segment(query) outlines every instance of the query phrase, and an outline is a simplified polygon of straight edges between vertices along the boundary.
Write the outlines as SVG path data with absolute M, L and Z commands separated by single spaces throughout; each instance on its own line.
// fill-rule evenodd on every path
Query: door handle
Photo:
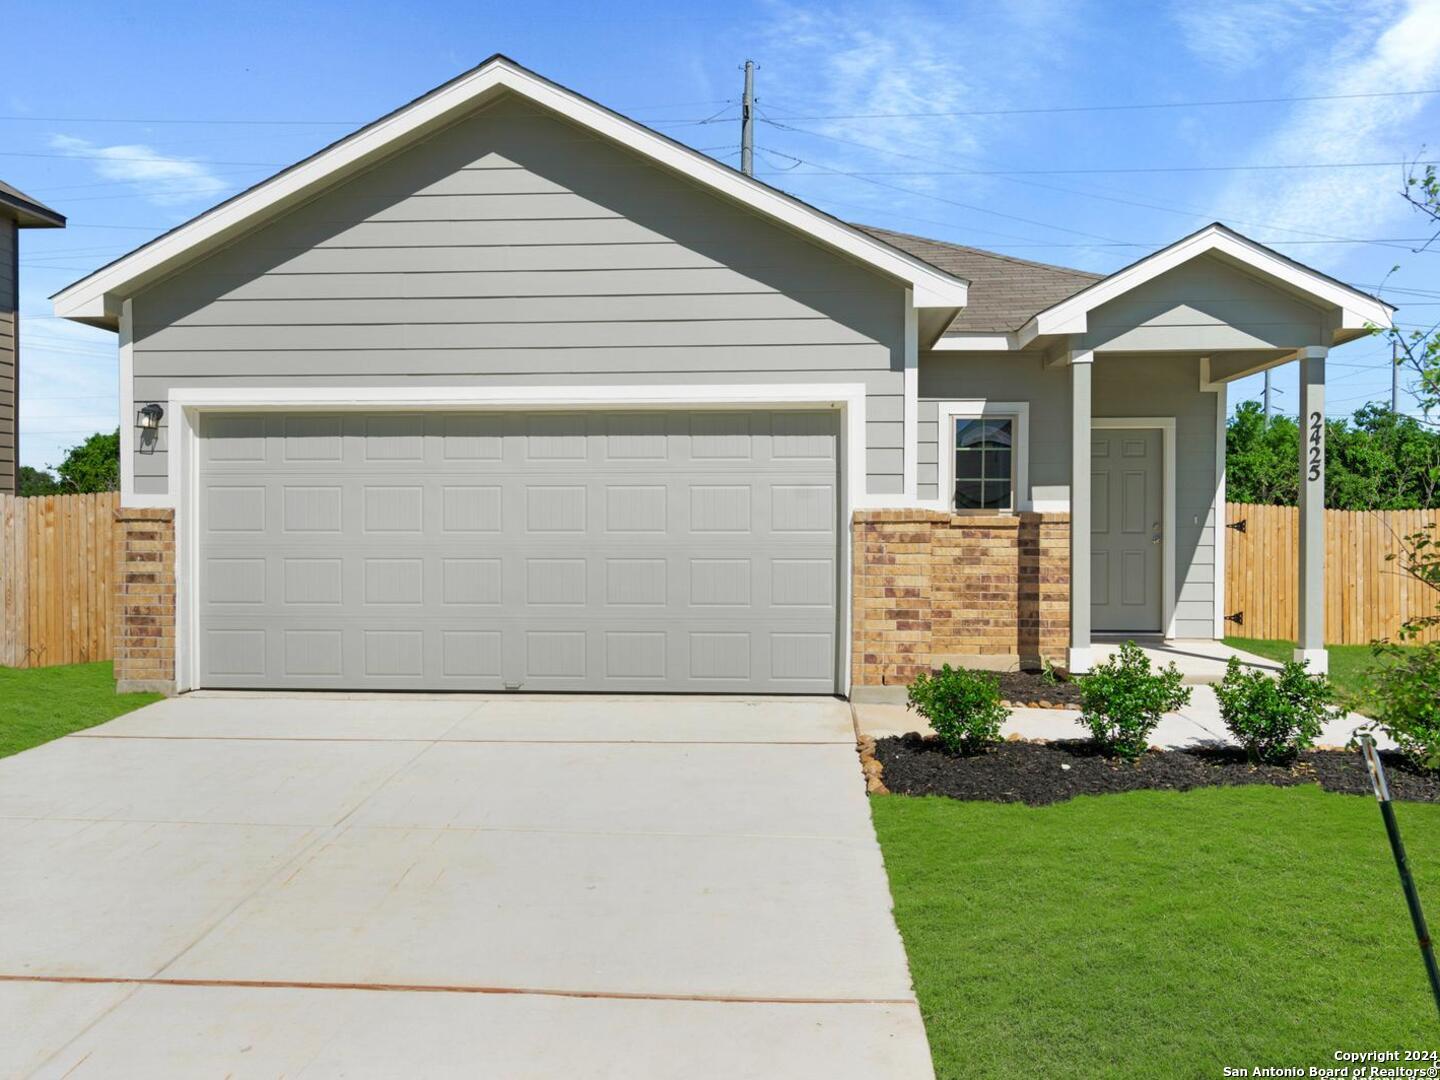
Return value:
M 1156 522 L 1152 526 L 1151 544 L 1159 544 L 1162 540 L 1162 536 L 1160 523 Z

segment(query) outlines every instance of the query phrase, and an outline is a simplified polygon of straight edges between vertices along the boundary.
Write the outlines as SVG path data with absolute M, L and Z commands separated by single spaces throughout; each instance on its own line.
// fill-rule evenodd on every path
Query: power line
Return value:
M 1109 244 L 1136 246 L 1104 236 L 1055 224 L 1006 213 L 886 182 L 870 177 L 862 176 L 810 162 L 818 167 L 840 175 L 853 176 L 857 179 L 870 184 L 909 195 L 924 198 L 979 213 L 1090 238 Z M 805 161 L 791 155 L 775 151 L 769 152 L 798 161 Z
M 1124 198 L 1082 191 L 1076 189 L 1016 178 L 1019 174 L 1011 174 L 995 171 L 984 175 L 1005 176 L 1015 183 L 1087 198 L 1189 217 L 1217 220 L 1223 219 L 1251 227 L 1271 229 L 1322 238 L 1327 241 L 1357 243 L 1399 247 L 1422 240 L 1398 243 L 1382 240 L 1356 239 L 1271 223 L 1254 221 L 1227 215 Z M 766 119 L 767 124 L 797 133 L 827 139 L 879 153 L 934 164 L 946 164 L 932 159 L 876 145 L 791 126 Z M 860 172 L 845 172 L 842 174 L 864 177 Z M 966 171 L 957 171 L 954 175 L 965 175 Z M 909 175 L 927 175 L 917 172 Z
M 8 114 L 0 116 L 0 121 L 17 122 L 131 124 L 140 125 L 266 126 L 364 126 L 374 120 L 265 119 L 243 118 L 153 118 L 78 116 L 43 116 Z M 702 101 L 676 102 L 610 107 L 617 111 L 644 111 L 653 109 L 702 107 L 733 104 L 735 99 L 711 99 Z M 684 121 L 688 123 L 703 123 L 707 121 Z
M 867 170 L 865 175 L 882 176 L 983 176 L 1078 175 L 1197 173 L 1244 171 L 1295 171 L 1313 169 L 1342 169 L 1440 165 L 1440 160 L 1401 161 L 1331 162 L 1313 162 L 1192 166 L 1104 167 L 1078 168 L 902 170 Z M 869 148 L 882 153 L 894 153 L 875 146 L 823 133 L 782 124 L 772 120 L 762 121 L 793 132 Z
M 1025 115 L 1158 110 L 1265 104 L 1288 104 L 1305 102 L 1388 98 L 1440 94 L 1440 88 L 1342 94 L 1220 99 L 1179 102 L 1130 103 L 1080 106 L 1059 106 L 907 112 L 867 113 L 786 116 L 782 118 L 806 121 L 824 121 L 862 119 L 895 119 Z

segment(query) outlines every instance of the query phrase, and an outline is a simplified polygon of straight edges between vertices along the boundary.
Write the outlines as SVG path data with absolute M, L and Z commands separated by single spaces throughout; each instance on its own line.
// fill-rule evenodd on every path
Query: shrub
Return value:
M 1001 727 L 1009 713 L 1000 702 L 998 677 L 988 672 L 951 668 L 947 663 L 939 672 L 918 675 L 907 689 L 907 709 L 913 709 L 925 718 L 947 748 L 953 752 L 973 754 L 999 742 Z
M 1440 770 L 1440 643 L 1430 643 L 1406 649 L 1387 644 L 1377 644 L 1374 649 L 1376 657 L 1385 661 L 1366 671 L 1367 711 L 1374 719 L 1374 725 L 1384 731 L 1410 759 L 1422 768 Z
M 1228 662 L 1224 680 L 1214 688 L 1222 716 L 1229 732 L 1245 749 L 1251 760 L 1269 764 L 1283 764 L 1294 760 L 1300 751 L 1313 745 L 1326 720 L 1338 713 L 1332 706 L 1334 691 L 1325 675 L 1307 673 L 1305 662 L 1285 662 L 1277 679 L 1257 669 L 1244 666 L 1233 656 Z
M 1137 758 L 1147 749 L 1149 736 L 1165 713 L 1179 708 L 1190 702 L 1191 690 L 1182 685 L 1182 675 L 1172 661 L 1164 670 L 1153 672 L 1146 654 L 1130 640 L 1105 663 L 1077 679 L 1080 689 L 1082 713 L 1077 722 L 1088 728 L 1094 740 L 1105 753 L 1131 759 Z

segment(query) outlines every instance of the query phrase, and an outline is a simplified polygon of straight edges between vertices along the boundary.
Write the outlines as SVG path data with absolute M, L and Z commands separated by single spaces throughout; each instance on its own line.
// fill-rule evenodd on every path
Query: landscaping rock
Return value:
M 1072 709 L 1079 707 L 1080 697 L 1078 685 L 1062 676 L 1047 680 L 1041 672 L 1012 671 L 999 674 L 1001 703 L 1008 708 L 1030 707 Z

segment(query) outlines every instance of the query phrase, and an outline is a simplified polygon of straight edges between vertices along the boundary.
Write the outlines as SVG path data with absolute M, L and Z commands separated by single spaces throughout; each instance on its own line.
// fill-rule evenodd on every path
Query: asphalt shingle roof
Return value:
M 947 329 L 946 334 L 1010 332 L 1017 329 L 1035 315 L 1102 279 L 1103 275 L 1015 258 L 984 250 L 858 224 L 854 227 L 933 265 L 969 281 L 969 304 Z
M 0 214 L 17 220 L 22 227 L 40 226 L 45 227 L 63 226 L 66 222 L 64 216 L 8 184 L 0 180 Z

